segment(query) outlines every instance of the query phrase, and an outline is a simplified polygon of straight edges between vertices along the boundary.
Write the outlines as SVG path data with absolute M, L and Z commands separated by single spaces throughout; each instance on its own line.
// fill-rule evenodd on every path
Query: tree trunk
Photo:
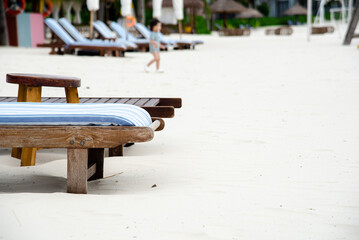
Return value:
M 145 0 L 137 0 L 137 18 L 138 22 L 143 23 L 141 24 L 145 24 Z
M 5 46 L 9 45 L 8 36 L 6 20 L 4 5 L 4 1 L 0 1 L 0 44 L 1 46 Z

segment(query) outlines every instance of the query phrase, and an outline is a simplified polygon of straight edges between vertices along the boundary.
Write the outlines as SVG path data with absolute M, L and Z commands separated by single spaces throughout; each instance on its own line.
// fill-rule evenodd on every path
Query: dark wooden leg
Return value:
M 17 102 L 26 102 L 26 85 L 20 84 L 18 89 L 18 93 Z M 21 148 L 13 148 L 12 151 L 11 156 L 15 158 L 21 159 Z
M 21 166 L 34 166 L 36 161 L 36 153 L 37 149 L 35 148 L 24 148 L 23 150 L 22 148 L 21 159 Z M 26 102 L 41 102 L 41 86 L 37 87 L 31 86 L 27 86 L 25 96 L 26 94 Z
M 57 54 L 55 50 L 55 46 L 51 46 L 51 50 L 49 54 L 52 55 L 53 55 Z
M 121 145 L 115 148 L 110 148 L 109 151 L 109 155 L 110 157 L 115 156 L 123 156 L 123 145 Z
M 67 103 L 79 103 L 78 91 L 77 88 L 71 87 L 66 87 L 65 90 L 66 97 L 67 101 Z
M 92 170 L 91 168 L 96 164 L 95 169 L 95 173 L 87 180 L 89 181 L 103 178 L 104 166 L 104 149 L 102 148 L 98 148 L 94 149 L 89 149 L 88 152 L 88 167 L 90 174 Z
M 87 182 L 88 176 L 87 178 L 88 166 L 88 149 L 68 149 L 67 152 L 67 192 L 70 193 L 79 193 L 86 194 L 87 192 Z

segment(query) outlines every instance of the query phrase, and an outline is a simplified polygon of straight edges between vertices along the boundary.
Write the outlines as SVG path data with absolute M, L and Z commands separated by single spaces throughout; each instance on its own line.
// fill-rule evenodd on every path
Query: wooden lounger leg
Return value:
M 19 150 L 21 150 L 21 166 L 34 166 L 36 161 L 36 155 L 37 149 L 35 148 L 24 148 Z
M 51 50 L 49 54 L 52 55 L 54 55 L 58 53 L 55 51 L 55 47 L 57 46 L 51 46 Z
M 88 149 L 68 149 L 67 152 L 67 192 L 70 193 L 79 193 L 86 194 L 87 192 L 87 183 L 88 161 Z
M 88 179 L 89 181 L 103 178 L 104 164 L 104 149 L 102 148 L 97 148 L 95 149 L 89 149 L 88 152 Z
M 110 148 L 109 151 L 109 155 L 110 157 L 115 156 L 123 156 L 123 145 L 121 145 L 115 148 Z
M 78 91 L 77 88 L 70 87 L 66 87 L 65 90 L 66 97 L 67 101 L 67 103 L 79 103 Z
M 17 102 L 25 102 L 26 100 L 26 85 L 20 84 L 18 90 L 18 95 Z M 21 159 L 21 148 L 13 148 L 12 151 L 11 156 L 18 159 Z
M 18 97 L 17 101 L 20 102 L 41 102 L 41 86 L 36 87 L 34 86 L 28 86 L 21 84 L 19 86 L 18 93 Z M 29 149 L 31 148 L 21 150 L 21 148 L 14 148 L 13 147 L 11 156 L 16 158 L 21 159 L 21 166 L 31 166 L 35 165 L 36 157 L 36 149 Z

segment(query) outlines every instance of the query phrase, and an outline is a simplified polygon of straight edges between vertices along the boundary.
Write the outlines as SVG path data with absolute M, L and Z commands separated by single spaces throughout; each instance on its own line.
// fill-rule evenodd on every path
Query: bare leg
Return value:
M 160 67 L 160 57 L 159 52 L 154 52 L 155 56 L 156 55 L 155 59 L 156 63 L 156 69 L 158 70 Z
M 155 61 L 156 63 L 156 52 L 151 53 L 153 54 L 154 58 L 155 59 L 153 59 L 147 64 L 147 68 L 148 67 L 154 63 Z

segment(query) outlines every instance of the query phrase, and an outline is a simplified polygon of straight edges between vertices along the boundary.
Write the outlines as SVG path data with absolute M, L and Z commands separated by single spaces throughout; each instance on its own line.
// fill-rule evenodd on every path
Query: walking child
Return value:
M 160 67 L 160 48 L 165 50 L 165 46 L 161 45 L 160 41 L 160 37 L 161 23 L 158 19 L 152 19 L 150 23 L 150 28 L 151 32 L 150 37 L 150 45 L 149 43 L 150 51 L 154 58 L 154 59 L 149 62 L 149 63 L 145 65 L 145 71 L 148 72 L 150 71 L 149 68 L 152 64 L 156 62 L 156 72 L 159 73 L 163 73 L 163 71 Z

